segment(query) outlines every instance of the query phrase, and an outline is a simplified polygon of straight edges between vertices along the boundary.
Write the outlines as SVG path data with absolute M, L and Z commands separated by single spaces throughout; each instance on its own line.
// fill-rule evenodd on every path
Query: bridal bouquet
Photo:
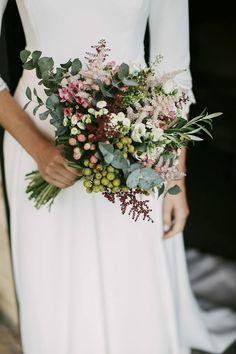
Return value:
M 63 146 L 65 157 L 70 165 L 77 168 L 81 171 L 81 176 L 77 179 L 83 181 L 83 185 L 88 193 L 100 193 L 113 203 L 117 200 L 120 204 L 122 213 L 128 212 L 135 221 L 141 216 L 149 221 L 153 221 L 150 214 L 151 210 L 149 206 L 147 196 L 153 193 L 158 196 L 165 192 L 176 194 L 180 192 L 180 188 L 176 185 L 166 191 L 167 181 L 180 178 L 182 174 L 178 170 L 178 161 L 181 147 L 186 145 L 191 141 L 200 141 L 199 133 L 203 131 L 210 135 L 207 126 L 211 127 L 211 120 L 221 113 L 208 114 L 205 112 L 190 120 L 185 119 L 189 103 L 188 95 L 176 83 L 174 79 L 179 72 L 161 74 L 156 70 L 160 57 L 148 67 L 132 69 L 126 62 L 119 65 L 113 61 L 107 61 L 109 49 L 105 41 L 101 39 L 93 48 L 94 52 L 86 54 L 86 66 L 84 67 L 79 59 L 70 60 L 66 63 L 54 68 L 54 60 L 49 57 L 42 57 L 42 53 L 38 51 L 30 52 L 25 50 L 20 53 L 25 69 L 35 70 L 40 84 L 44 86 L 45 98 L 39 97 L 36 89 L 27 88 L 26 93 L 29 100 L 28 104 L 36 101 L 36 105 L 33 111 L 34 115 L 38 112 L 40 119 L 44 120 L 50 116 L 50 123 L 55 127 L 55 143 Z M 60 191 L 58 187 L 47 183 L 40 175 L 37 170 L 27 175 L 29 183 L 26 191 L 34 202 L 37 209 L 46 204 L 51 206 Z

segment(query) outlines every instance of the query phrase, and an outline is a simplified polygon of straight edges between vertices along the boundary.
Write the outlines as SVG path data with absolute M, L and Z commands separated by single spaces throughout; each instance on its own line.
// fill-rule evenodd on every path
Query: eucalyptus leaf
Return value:
M 139 163 L 135 163 L 133 164 L 129 167 L 129 172 L 131 172 L 137 169 L 141 169 L 145 167 L 141 164 Z
M 40 120 L 44 120 L 47 119 L 50 112 L 49 110 L 47 111 L 46 111 L 42 113 L 39 114 L 39 116 Z
M 28 102 L 24 105 L 23 110 L 26 110 L 29 105 L 31 102 L 30 100 L 29 102 Z
M 47 72 L 52 70 L 54 66 L 54 62 L 52 58 L 50 57 L 41 57 L 38 61 L 38 66 L 40 70 L 42 75 L 45 73 L 43 72 Z
M 126 181 L 126 186 L 127 184 L 128 188 L 132 189 L 137 187 L 139 183 L 140 173 L 141 173 L 141 169 L 136 169 L 130 173 Z
M 30 88 L 28 86 L 26 90 L 26 95 L 29 100 L 32 101 L 32 93 Z
M 158 189 L 158 198 L 164 193 L 165 189 L 165 186 L 163 182 L 162 186 Z
M 154 170 L 150 168 L 147 167 L 143 169 L 142 168 L 141 172 L 138 185 L 139 185 L 139 187 L 145 190 L 148 190 L 163 183 L 163 178 Z
M 112 166 L 118 169 L 123 169 L 125 170 L 129 168 L 129 163 L 127 159 L 125 159 L 121 151 L 119 150 L 115 150 L 113 155 L 113 159 L 111 163 Z
M 22 50 L 20 53 L 20 58 L 22 62 L 22 63 L 26 63 L 27 60 L 31 53 L 29 50 Z
M 77 75 L 80 70 L 81 70 L 82 66 L 82 65 L 81 61 L 77 58 L 78 59 L 74 59 L 71 66 L 71 74 L 73 75 Z
M 169 189 L 168 189 L 167 193 L 171 194 L 172 195 L 176 195 L 180 193 L 181 191 L 181 189 L 177 184 L 175 185 Z
M 65 63 L 64 64 L 60 64 L 61 67 L 65 69 L 69 69 L 71 67 L 72 63 L 71 59 L 69 60 Z
M 138 83 L 136 81 L 129 79 L 124 78 L 122 81 L 124 85 L 132 87 L 134 87 L 138 86 Z
M 42 105 L 37 105 L 33 110 L 33 115 L 37 115 L 36 114 L 38 110 L 41 106 Z
M 59 105 L 59 99 L 57 95 L 53 94 L 47 98 L 46 102 L 46 106 L 47 108 L 52 110 L 52 108 L 53 110 L 58 103 Z
M 35 66 L 32 59 L 28 61 L 29 62 L 24 63 L 23 68 L 27 70 L 31 70 L 35 68 Z
M 42 54 L 42 52 L 40 51 L 34 51 L 32 54 L 32 58 L 34 65 L 37 63 Z
M 119 68 L 118 75 L 119 78 L 122 82 L 129 74 L 129 67 L 126 63 L 122 63 Z
M 113 161 L 114 156 L 113 152 L 114 154 L 114 147 L 110 144 L 106 144 L 102 142 L 99 142 L 98 145 L 100 152 L 101 152 L 106 163 L 109 164 Z

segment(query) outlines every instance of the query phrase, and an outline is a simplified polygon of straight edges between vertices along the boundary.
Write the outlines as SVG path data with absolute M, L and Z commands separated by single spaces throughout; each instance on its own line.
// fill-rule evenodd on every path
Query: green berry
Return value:
M 128 151 L 129 153 L 133 153 L 135 151 L 135 147 L 133 145 L 129 145 L 128 147 Z
M 91 186 L 91 181 L 87 180 L 83 182 L 84 187 L 86 188 L 90 188 Z
M 107 186 L 109 183 L 108 179 L 104 177 L 101 179 L 101 183 L 103 186 Z
M 109 181 L 113 181 L 115 178 L 115 174 L 111 172 L 108 172 L 107 175 L 108 176 L 106 176 Z
M 91 193 L 92 192 L 92 188 L 86 188 L 86 192 L 89 193 Z
M 96 170 L 100 172 L 103 170 L 103 166 L 101 164 L 97 164 L 96 166 Z
M 121 142 L 117 142 L 116 144 L 117 148 L 121 150 L 123 148 L 123 144 Z
M 113 172 L 115 171 L 114 167 L 110 166 L 108 166 L 107 169 L 107 171 L 112 173 Z
M 92 169 L 94 169 L 95 166 L 96 165 L 90 162 L 89 163 L 89 167 Z
M 100 191 L 100 186 L 95 186 L 97 185 L 93 186 L 92 191 L 96 193 Z
M 114 182 L 112 182 L 114 187 L 119 187 L 121 183 L 120 179 L 117 178 L 112 181 Z
M 128 138 L 124 137 L 122 139 L 121 137 L 121 142 L 123 145 L 127 145 L 128 143 Z
M 94 179 L 93 182 L 94 185 L 97 186 L 101 184 L 99 183 L 101 183 L 99 179 Z
M 82 172 L 84 176 L 88 176 L 92 174 L 92 172 L 90 168 L 84 168 L 82 171 Z
M 113 187 L 113 185 L 110 181 L 107 186 L 108 188 L 112 189 Z
M 125 158 L 129 157 L 128 156 L 127 152 L 123 152 L 123 157 Z
M 102 178 L 102 174 L 100 173 L 96 173 L 95 175 L 96 179 L 101 179 Z
M 129 190 L 127 186 L 122 186 L 122 188 L 121 188 L 123 192 L 127 192 Z
M 102 185 L 99 186 L 100 192 L 104 192 L 105 191 L 105 187 Z
M 87 158 L 85 161 L 84 159 L 84 166 L 87 167 L 88 167 L 90 162 L 89 161 Z
M 107 174 L 107 172 L 105 171 L 104 172 L 103 170 L 102 175 L 104 178 Z
M 120 191 L 120 188 L 118 187 L 113 187 L 112 189 L 112 193 L 116 193 Z

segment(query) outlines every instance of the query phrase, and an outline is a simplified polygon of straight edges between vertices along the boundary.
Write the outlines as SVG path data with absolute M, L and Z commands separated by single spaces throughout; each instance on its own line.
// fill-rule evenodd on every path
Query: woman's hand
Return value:
M 177 234 L 178 233 L 183 231 L 189 214 L 189 209 L 186 194 L 185 182 L 183 178 L 183 180 L 176 182 L 169 182 L 168 188 L 172 187 L 173 185 L 178 184 L 182 191 L 176 195 L 172 195 L 168 194 L 164 197 L 163 208 L 163 214 L 164 234 L 162 238 L 167 239 Z
M 76 180 L 80 174 L 76 169 L 69 167 L 62 153 L 62 149 L 53 145 L 50 141 L 47 145 L 40 149 L 41 150 L 37 153 L 37 157 L 35 159 L 38 165 L 38 168 L 41 175 L 47 182 L 56 186 L 60 188 L 65 188 L 73 185 Z

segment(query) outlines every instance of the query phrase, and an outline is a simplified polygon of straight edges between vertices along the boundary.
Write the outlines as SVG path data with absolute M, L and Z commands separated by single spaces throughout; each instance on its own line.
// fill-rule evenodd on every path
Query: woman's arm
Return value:
M 37 162 L 40 173 L 46 181 L 55 185 L 60 188 L 64 188 L 73 184 L 78 174 L 76 170 L 67 166 L 67 164 L 60 151 L 50 140 L 39 131 L 33 121 L 25 111 L 24 112 L 5 88 L 4 90 L 0 91 L 0 125 L 10 133 L 24 148 L 34 159 Z
M 160 66 L 160 71 L 168 72 L 183 69 L 187 69 L 177 77 L 179 85 L 184 89 L 189 91 L 190 98 L 194 103 L 194 98 L 191 90 L 192 84 L 191 75 L 189 69 L 190 60 L 189 43 L 189 28 L 188 5 L 188 0 L 151 0 L 149 21 L 150 33 L 150 60 L 152 60 L 159 54 L 163 55 L 163 60 Z M 175 196 L 168 194 L 164 197 L 163 210 L 164 238 L 170 238 L 179 232 L 183 231 L 189 212 L 186 195 L 185 180 L 184 178 L 177 182 L 175 181 L 169 183 L 169 187 L 176 184 L 180 186 L 182 192 Z M 182 172 L 186 172 L 186 150 L 182 149 L 178 168 Z

